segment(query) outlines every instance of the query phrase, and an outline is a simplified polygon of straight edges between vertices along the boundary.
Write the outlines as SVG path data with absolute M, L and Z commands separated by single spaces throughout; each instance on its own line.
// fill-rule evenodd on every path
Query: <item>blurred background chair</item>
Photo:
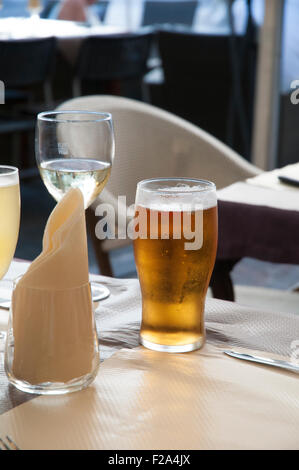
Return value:
M 6 104 L 4 110 L 0 109 L 0 133 L 2 137 L 13 136 L 12 140 L 13 150 L 7 154 L 12 154 L 12 162 L 22 168 L 30 165 L 29 161 L 31 157 L 32 151 L 28 149 L 29 139 L 25 140 L 29 132 L 34 130 L 35 126 L 35 121 L 38 104 L 43 109 L 47 106 L 53 106 L 53 101 L 51 85 L 51 78 L 54 66 L 56 43 L 55 38 L 6 41 L 0 40 L 0 76 L 5 85 L 5 94 Z M 20 144 L 20 139 L 16 139 L 13 133 L 22 134 L 23 144 L 21 148 Z M 2 140 L 2 149 L 7 143 L 7 138 L 5 144 Z
M 180 176 L 200 178 L 214 181 L 219 189 L 235 182 L 258 174 L 259 170 L 218 140 L 196 126 L 170 113 L 147 104 L 121 97 L 105 96 L 88 96 L 73 99 L 66 102 L 58 108 L 62 110 L 72 110 L 107 111 L 112 113 L 115 128 L 116 146 L 116 154 L 109 182 L 98 200 L 114 205 L 117 214 L 118 209 L 117 200 L 119 195 L 126 196 L 126 203 L 128 207 L 134 203 L 137 183 L 142 179 L 163 176 Z M 131 243 L 131 239 L 121 240 L 106 240 L 102 242 L 95 237 L 95 226 L 99 219 L 95 216 L 94 209 L 95 205 L 88 212 L 89 233 L 92 238 L 100 269 L 103 274 L 111 275 L 112 271 L 108 253 L 112 250 Z
M 209 35 L 176 30 L 164 30 L 158 32 L 157 40 L 163 68 L 158 72 L 153 70 L 144 80 L 148 88 L 151 103 L 164 108 L 192 122 L 227 144 L 249 160 L 250 148 L 254 94 L 255 50 L 254 45 L 246 46 L 244 37 L 232 37 L 228 35 Z
M 136 33 L 106 36 L 92 36 L 83 41 L 79 53 L 77 62 L 75 66 L 73 84 L 73 93 L 75 97 L 84 94 L 84 85 L 88 87 L 89 93 L 92 86 L 97 93 L 108 91 L 113 94 L 121 94 L 127 96 L 131 94 L 137 95 L 136 98 L 142 98 L 143 93 L 142 86 L 142 78 L 149 71 L 147 63 L 153 34 L 151 30 Z
M 198 4 L 198 0 L 174 1 L 150 1 L 146 0 L 144 3 L 143 25 L 147 26 L 148 25 L 177 24 L 182 24 L 188 26 L 192 26 L 194 15 Z

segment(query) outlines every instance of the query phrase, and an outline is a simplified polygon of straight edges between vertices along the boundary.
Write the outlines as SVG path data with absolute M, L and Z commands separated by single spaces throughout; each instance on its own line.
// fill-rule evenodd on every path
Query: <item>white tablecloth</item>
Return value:
M 292 177 L 299 180 L 299 163 L 291 165 L 289 165 L 283 168 L 268 172 L 264 172 L 257 176 L 249 179 L 243 182 L 238 182 L 218 191 L 218 197 L 220 200 L 244 204 L 248 204 L 260 206 L 266 206 L 279 209 L 299 211 L 299 188 L 281 183 L 278 177 L 279 175 Z
M 8 386 L 7 378 L 0 370 L 0 435 L 10 434 L 22 449 L 236 449 L 246 448 L 299 449 L 297 431 L 299 424 L 298 375 L 285 372 L 228 358 L 222 353 L 222 349 L 237 348 L 262 351 L 264 355 L 283 357 L 288 360 L 299 359 L 299 320 L 297 315 L 266 312 L 215 299 L 207 299 L 205 312 L 206 318 L 207 342 L 203 350 L 185 354 L 169 354 L 150 351 L 138 346 L 138 337 L 141 315 L 141 297 L 138 281 L 107 278 L 96 276 L 96 280 L 103 282 L 111 289 L 111 296 L 100 304 L 95 312 L 100 342 L 101 357 L 105 360 L 100 369 L 97 379 L 88 389 L 65 396 L 55 397 L 31 397 Z M 23 270 L 25 266 L 13 263 L 10 272 L 13 276 Z

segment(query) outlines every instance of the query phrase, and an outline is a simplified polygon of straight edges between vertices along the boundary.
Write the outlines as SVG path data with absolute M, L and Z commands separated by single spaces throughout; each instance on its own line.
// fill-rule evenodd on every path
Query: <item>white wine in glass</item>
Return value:
M 18 239 L 20 219 L 20 201 L 19 178 L 18 169 L 13 167 L 0 165 L 0 280 L 4 277 L 9 267 L 14 255 Z M 0 338 L 4 338 L 4 332 L 0 332 Z
M 44 183 L 49 192 L 58 203 L 70 188 L 79 188 L 83 194 L 85 210 L 90 206 L 101 192 L 108 181 L 114 156 L 114 135 L 112 117 L 110 113 L 104 113 L 84 111 L 53 111 L 40 113 L 37 119 L 36 142 L 36 157 L 39 170 Z M 95 288 L 93 283 L 93 298 L 98 300 L 109 296 L 109 291 L 103 286 Z M 99 291 L 97 296 L 95 290 Z
M 111 164 L 107 162 L 103 162 L 95 160 L 83 159 L 76 159 L 56 159 L 41 163 L 39 170 L 44 183 L 49 192 L 57 201 L 61 199 L 66 192 L 72 187 L 79 188 L 84 196 L 85 209 L 91 204 L 100 193 L 108 181 L 111 169 Z

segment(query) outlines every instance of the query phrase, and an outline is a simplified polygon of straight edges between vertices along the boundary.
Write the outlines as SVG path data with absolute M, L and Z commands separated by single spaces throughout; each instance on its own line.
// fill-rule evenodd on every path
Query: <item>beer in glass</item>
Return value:
M 142 295 L 142 321 L 140 333 L 140 341 L 145 347 L 156 350 L 171 352 L 185 352 L 198 349 L 203 345 L 205 336 L 204 319 L 204 308 L 206 295 L 214 265 L 216 255 L 218 230 L 217 221 L 217 202 L 215 185 L 207 181 L 183 178 L 160 178 L 142 181 L 137 185 L 134 226 L 134 254 Z

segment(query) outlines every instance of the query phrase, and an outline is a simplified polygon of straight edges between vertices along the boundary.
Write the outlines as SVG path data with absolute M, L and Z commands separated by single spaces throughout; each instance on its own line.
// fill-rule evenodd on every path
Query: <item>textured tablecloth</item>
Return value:
M 206 344 L 201 350 L 185 354 L 169 354 L 138 348 L 120 350 L 102 364 L 95 380 L 87 389 L 63 396 L 42 396 L 25 403 L 0 416 L 0 435 L 9 434 L 21 449 L 90 450 L 110 450 L 114 453 L 124 449 L 133 452 L 137 450 L 163 450 L 267 449 L 298 449 L 299 404 L 298 393 L 298 377 L 293 374 L 272 369 L 229 358 L 218 348 L 210 344 Z
M 266 352 L 281 356 L 289 360 L 297 355 L 299 359 L 299 318 L 294 314 L 281 314 L 256 310 L 230 302 L 208 298 L 206 302 L 205 316 L 206 322 L 207 343 L 219 347 L 239 347 Z M 125 348 L 134 348 L 138 346 L 140 322 L 141 318 L 141 295 L 138 280 L 134 279 L 126 280 L 97 276 L 90 277 L 108 286 L 111 292 L 110 297 L 100 303 L 96 309 L 96 320 L 100 343 L 100 349 L 101 361 L 105 360 L 118 350 Z M 0 366 L 0 414 L 26 401 L 37 397 L 17 390 L 8 383 L 3 366 L 3 353 L 2 351 Z M 26 269 L 29 264 L 14 262 L 5 278 L 10 279 L 18 275 Z

